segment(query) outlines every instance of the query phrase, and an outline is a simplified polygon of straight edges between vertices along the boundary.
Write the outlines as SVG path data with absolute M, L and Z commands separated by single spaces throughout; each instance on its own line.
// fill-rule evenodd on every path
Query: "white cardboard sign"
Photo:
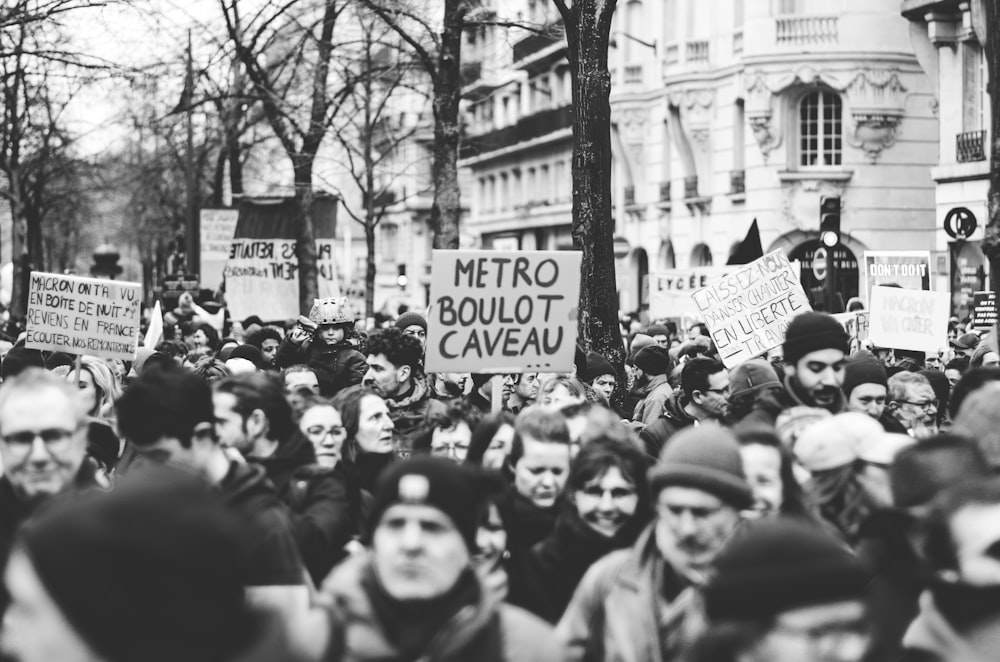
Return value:
M 947 327 L 950 310 L 950 293 L 885 287 L 873 287 L 871 293 L 870 322 L 869 336 L 874 346 L 934 353 L 947 342 Z

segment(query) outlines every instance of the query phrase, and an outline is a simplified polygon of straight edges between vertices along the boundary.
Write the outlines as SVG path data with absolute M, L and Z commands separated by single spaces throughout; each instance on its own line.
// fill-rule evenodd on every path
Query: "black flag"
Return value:
M 727 261 L 727 265 L 742 265 L 747 264 L 763 256 L 763 251 L 756 217 L 752 223 L 745 238 L 735 248 Z

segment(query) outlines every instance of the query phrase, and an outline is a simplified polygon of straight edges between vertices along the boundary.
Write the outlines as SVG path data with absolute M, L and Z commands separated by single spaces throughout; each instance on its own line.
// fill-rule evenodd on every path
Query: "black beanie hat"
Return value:
M 849 398 L 852 391 L 858 386 L 864 384 L 878 384 L 887 387 L 887 376 L 883 365 L 876 359 L 868 355 L 856 355 L 849 358 L 845 363 L 845 374 L 842 389 L 843 393 Z
M 617 376 L 614 367 L 604 356 L 592 351 L 587 353 L 586 368 L 581 378 L 586 382 L 591 382 L 598 377 L 602 375 L 608 375 Z
M 15 376 L 27 369 L 33 367 L 45 369 L 45 361 L 40 351 L 35 349 L 29 349 L 22 347 L 13 347 L 8 352 L 0 364 L 0 379 L 6 380 Z
M 670 370 L 671 364 L 671 359 L 668 350 L 658 345 L 650 345 L 642 348 L 635 356 L 633 361 L 634 365 L 642 370 L 648 375 L 655 376 L 666 374 Z
M 797 607 L 861 598 L 869 577 L 863 565 L 837 541 L 819 527 L 783 517 L 761 519 L 748 523 L 737 537 L 719 553 L 714 562 L 715 575 L 704 589 L 706 613 L 710 621 L 759 621 Z
M 480 510 L 470 470 L 445 458 L 423 455 L 390 465 L 381 475 L 376 483 L 374 499 L 369 520 L 369 534 L 373 535 L 385 511 L 395 504 L 404 503 L 430 506 L 439 510 L 450 518 L 472 553 L 476 548 L 476 536 Z
M 812 312 L 808 312 L 794 318 L 786 330 L 783 347 L 785 364 L 794 367 L 802 357 L 811 352 L 827 349 L 837 349 L 843 351 L 846 355 L 849 351 L 849 338 L 845 329 L 837 320 L 828 314 Z
M 209 662 L 232 658 L 252 630 L 251 616 L 245 605 L 245 541 L 231 511 L 201 482 L 165 469 L 143 473 L 142 480 L 123 478 L 112 492 L 98 492 L 53 502 L 48 510 L 26 522 L 18 537 L 42 584 L 77 633 L 107 662 L 174 662 L 178 660 Z
M 410 326 L 421 326 L 425 332 L 427 331 L 427 319 L 422 315 L 415 312 L 406 312 L 399 317 L 393 326 L 401 330 L 404 330 Z
M 229 359 L 241 358 L 250 361 L 259 371 L 265 367 L 265 363 L 262 352 L 254 345 L 245 344 L 237 347 L 232 350 L 229 355 Z
M 917 508 L 927 505 L 943 490 L 963 481 L 992 476 L 992 470 L 986 457 L 977 443 L 971 439 L 952 433 L 943 433 L 922 440 L 918 443 L 899 451 L 889 468 L 888 475 L 894 507 L 906 509 Z

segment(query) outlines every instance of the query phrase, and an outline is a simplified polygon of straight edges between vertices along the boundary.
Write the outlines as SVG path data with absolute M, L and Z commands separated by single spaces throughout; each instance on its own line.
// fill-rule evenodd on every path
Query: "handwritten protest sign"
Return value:
M 868 311 L 855 311 L 844 313 L 834 314 L 833 317 L 842 324 L 850 339 L 852 352 L 857 350 L 868 338 L 869 330 L 869 315 Z
M 27 321 L 26 348 L 56 351 L 132 361 L 135 357 L 140 319 L 141 284 L 36 272 L 31 272 L 30 279 Z
M 234 237 L 238 218 L 238 209 L 202 209 L 200 213 L 200 279 L 208 288 L 217 289 L 222 281 L 223 271 L 230 254 L 230 244 Z
M 882 287 L 877 287 L 871 291 L 870 336 L 874 346 L 935 353 L 946 341 L 950 299 L 950 293 Z
M 994 327 L 997 323 L 998 317 L 997 310 L 996 293 L 992 291 L 982 291 L 973 293 L 973 327 L 979 329 L 985 329 Z
M 863 257 L 867 296 L 870 303 L 872 289 L 877 286 L 895 285 L 905 289 L 920 290 L 931 290 L 930 279 L 930 251 L 866 251 Z
M 649 314 L 652 319 L 671 318 L 681 318 L 698 319 L 700 314 L 691 296 L 692 291 L 705 287 L 713 280 L 721 278 L 734 271 L 735 267 L 719 266 L 715 267 L 694 267 L 686 269 L 674 269 L 648 274 L 648 292 Z
M 429 310 L 426 367 L 427 372 L 514 373 L 524 372 L 564 372 L 572 369 L 577 335 L 577 309 L 579 296 L 581 253 L 570 251 L 516 251 L 434 250 L 432 258 L 431 283 L 431 305 Z
M 795 316 L 811 310 L 807 297 L 784 251 L 778 249 L 693 293 L 692 297 L 708 327 L 725 366 L 731 368 L 783 343 L 785 329 Z

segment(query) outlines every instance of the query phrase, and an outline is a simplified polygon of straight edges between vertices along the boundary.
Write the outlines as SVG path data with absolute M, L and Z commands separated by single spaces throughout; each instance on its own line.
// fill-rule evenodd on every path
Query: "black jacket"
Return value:
M 294 537 L 288 509 L 280 500 L 273 486 L 267 479 L 264 468 L 255 465 L 233 462 L 227 474 L 217 486 L 225 503 L 234 510 L 249 533 L 248 537 L 256 543 L 253 549 L 247 550 L 248 582 L 249 586 L 274 586 L 299 585 L 304 582 L 304 568 Z
M 305 364 L 316 373 L 321 395 L 331 397 L 341 390 L 361 383 L 367 370 L 366 358 L 348 341 L 332 344 L 327 344 L 317 340 L 299 345 L 285 338 L 280 345 L 275 358 L 276 365 L 283 368 L 298 364 Z
M 509 511 L 512 517 L 512 521 L 506 522 L 509 528 L 516 528 L 516 535 L 518 539 L 525 548 L 529 549 L 552 534 L 560 509 L 560 503 L 548 508 L 542 508 L 536 505 L 529 499 L 512 490 L 506 498 L 509 500 Z
M 660 452 L 669 439 L 678 431 L 694 424 L 695 420 L 684 410 L 683 392 L 677 391 L 665 402 L 662 415 L 652 423 L 641 430 L 638 436 L 643 443 L 646 453 L 655 461 L 659 456 Z
M 276 489 L 280 498 L 287 503 L 289 486 L 293 473 L 300 468 L 314 464 L 316 460 L 315 451 L 311 443 L 296 429 L 288 439 L 279 443 L 273 454 L 267 457 L 249 456 L 246 461 L 264 468 L 268 479 Z

